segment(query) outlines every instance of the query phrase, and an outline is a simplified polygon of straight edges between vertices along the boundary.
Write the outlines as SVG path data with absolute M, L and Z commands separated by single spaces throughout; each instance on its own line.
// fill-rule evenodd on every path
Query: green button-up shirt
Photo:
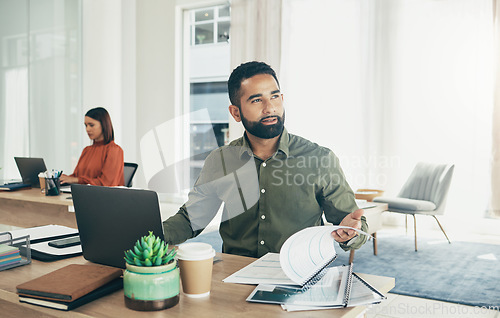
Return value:
M 322 215 L 324 214 L 327 221 L 338 225 L 344 217 L 357 209 L 353 192 L 346 181 L 337 157 L 330 149 L 320 146 L 301 137 L 290 134 L 285 129 L 281 135 L 277 152 L 265 161 L 254 155 L 245 136 L 213 151 L 207 158 L 194 188 L 190 191 L 188 200 L 177 213 L 163 223 L 166 241 L 172 244 L 178 244 L 199 234 L 215 216 L 222 203 L 224 204 L 219 231 L 223 240 L 223 252 L 259 258 L 268 252 L 278 252 L 286 239 L 305 227 L 323 225 Z M 356 249 L 366 242 L 366 236 L 361 236 L 354 239 L 351 245 L 339 244 L 344 249 Z M 362 217 L 362 230 L 367 232 L 368 228 L 366 219 Z

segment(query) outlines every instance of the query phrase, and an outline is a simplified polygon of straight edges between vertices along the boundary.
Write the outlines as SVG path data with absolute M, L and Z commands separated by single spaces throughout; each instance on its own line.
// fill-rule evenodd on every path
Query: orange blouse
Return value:
M 71 177 L 78 177 L 78 184 L 87 184 L 103 186 L 124 186 L 124 175 L 123 171 L 124 167 L 124 156 L 122 148 L 112 141 L 106 145 L 104 142 L 94 142 L 93 145 L 85 147 L 80 157 L 77 165 Z

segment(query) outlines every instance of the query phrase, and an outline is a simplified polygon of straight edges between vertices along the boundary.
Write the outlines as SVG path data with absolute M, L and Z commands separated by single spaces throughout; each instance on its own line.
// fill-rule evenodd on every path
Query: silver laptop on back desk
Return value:
M 164 239 L 161 217 L 157 193 L 149 190 L 96 186 L 73 184 L 71 186 L 77 224 L 84 258 L 89 261 L 111 266 L 125 268 L 124 251 L 133 248 L 136 240 L 152 231 L 156 235 Z

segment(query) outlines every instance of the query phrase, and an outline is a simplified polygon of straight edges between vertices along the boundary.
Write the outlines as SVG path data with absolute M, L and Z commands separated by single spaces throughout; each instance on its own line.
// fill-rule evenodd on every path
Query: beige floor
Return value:
M 500 298 L 497 309 L 488 310 L 488 309 L 437 301 L 421 298 L 398 295 L 389 293 L 387 298 L 382 304 L 375 305 L 368 309 L 364 317 L 369 318 L 419 318 L 436 317 L 453 318 L 457 317 L 462 318 L 500 318 Z M 500 244 L 500 235 L 490 235 L 472 234 L 468 233 L 467 237 L 467 241 L 495 244 Z M 385 227 L 377 233 L 379 237 L 405 234 L 405 227 Z M 441 231 L 427 230 L 423 233 L 418 232 L 418 234 L 427 238 L 431 237 L 437 242 L 445 239 Z M 457 241 L 464 237 L 463 233 L 448 231 L 447 233 L 452 241 Z M 0 232 L 16 229 L 15 227 L 0 224 Z M 412 229 L 409 229 L 407 235 L 413 235 Z
M 366 318 L 403 318 L 450 317 L 471 318 L 500 318 L 500 297 L 496 308 L 490 310 L 482 308 L 432 300 L 421 298 L 398 295 L 389 293 L 387 298 L 382 304 L 371 306 L 365 315 Z M 468 233 L 466 241 L 494 244 L 500 244 L 500 235 L 485 235 Z M 385 227 L 377 233 L 379 237 L 405 234 L 405 227 Z M 417 232 L 419 236 L 435 239 L 438 243 L 446 240 L 441 231 L 433 230 L 427 230 L 423 233 Z M 465 241 L 463 232 L 446 231 L 452 241 Z M 412 228 L 408 228 L 408 235 L 413 236 Z M 413 246 L 408 247 L 413 249 Z

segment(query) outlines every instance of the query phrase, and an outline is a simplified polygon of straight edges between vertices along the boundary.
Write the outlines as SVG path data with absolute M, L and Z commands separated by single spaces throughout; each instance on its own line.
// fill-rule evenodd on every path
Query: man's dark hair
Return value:
M 107 144 L 114 140 L 114 131 L 110 116 L 106 109 L 101 107 L 97 107 L 89 110 L 85 115 L 86 116 L 98 121 L 101 123 L 102 132 L 104 139 L 104 144 Z
M 229 78 L 228 83 L 228 87 L 229 97 L 231 104 L 240 107 L 241 91 L 240 93 L 241 83 L 245 80 L 259 74 L 268 74 L 273 76 L 277 83 L 279 88 L 279 82 L 276 75 L 275 71 L 267 64 L 263 62 L 253 61 L 244 63 L 239 66 L 233 70 Z

